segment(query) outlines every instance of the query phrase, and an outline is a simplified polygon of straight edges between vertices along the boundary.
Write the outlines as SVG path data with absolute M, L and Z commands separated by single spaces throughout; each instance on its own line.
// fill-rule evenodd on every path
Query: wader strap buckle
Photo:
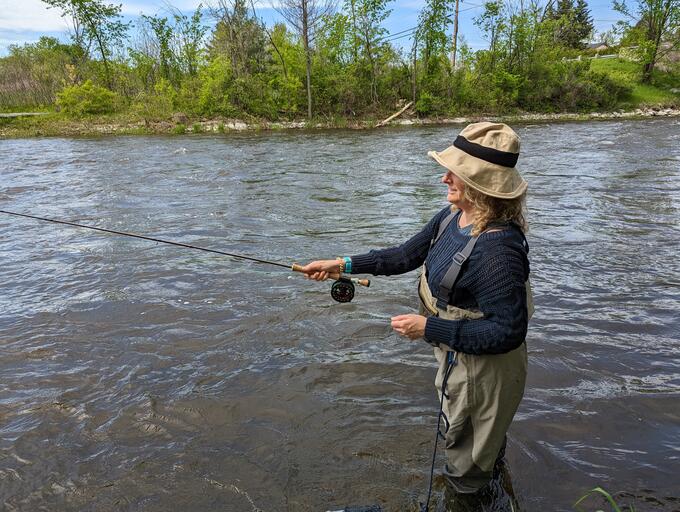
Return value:
M 452 259 L 452 261 L 459 265 L 462 265 L 467 260 L 467 256 L 460 252 L 457 252 Z

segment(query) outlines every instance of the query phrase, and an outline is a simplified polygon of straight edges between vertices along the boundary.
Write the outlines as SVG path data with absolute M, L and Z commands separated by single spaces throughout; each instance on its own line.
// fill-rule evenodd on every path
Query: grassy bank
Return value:
M 680 74 L 656 71 L 653 77 L 653 84 L 645 84 L 641 82 L 641 66 L 637 63 L 616 58 L 614 59 L 592 59 L 591 64 L 591 70 L 604 73 L 618 81 L 629 85 L 632 89 L 631 93 L 620 102 L 620 106 L 623 110 L 655 106 L 680 106 Z

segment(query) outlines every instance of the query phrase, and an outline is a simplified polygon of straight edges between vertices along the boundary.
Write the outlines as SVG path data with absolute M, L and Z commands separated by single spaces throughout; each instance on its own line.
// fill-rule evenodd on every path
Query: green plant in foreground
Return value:
M 184 124 L 180 123 L 173 128 L 172 133 L 180 135 L 186 133 L 186 127 Z
M 595 494 L 599 494 L 603 496 L 609 503 L 611 505 L 614 512 L 624 512 L 617 504 L 613 497 L 601 487 L 597 487 L 590 490 L 583 496 L 574 504 L 574 508 L 578 509 L 578 505 L 591 495 Z M 635 512 L 634 506 L 630 505 L 628 507 L 628 512 Z M 597 512 L 605 512 L 600 509 L 598 509 Z

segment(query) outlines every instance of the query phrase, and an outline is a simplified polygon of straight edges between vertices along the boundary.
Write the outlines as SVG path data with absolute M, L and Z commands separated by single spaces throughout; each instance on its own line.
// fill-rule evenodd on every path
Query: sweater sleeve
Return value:
M 506 353 L 520 346 L 526 336 L 528 320 L 525 282 L 526 278 L 526 256 L 516 249 L 502 245 L 485 255 L 477 268 L 476 275 L 470 276 L 468 288 L 476 300 L 479 308 L 484 314 L 483 318 L 475 320 L 448 320 L 436 317 L 427 318 L 425 337 L 429 342 L 442 343 L 459 352 L 477 355 Z
M 352 262 L 352 274 L 391 275 L 402 274 L 414 270 L 423 264 L 427 256 L 432 238 L 434 237 L 442 219 L 450 213 L 450 207 L 446 207 L 433 217 L 420 232 L 399 246 L 380 250 L 372 250 L 367 253 L 351 256 Z

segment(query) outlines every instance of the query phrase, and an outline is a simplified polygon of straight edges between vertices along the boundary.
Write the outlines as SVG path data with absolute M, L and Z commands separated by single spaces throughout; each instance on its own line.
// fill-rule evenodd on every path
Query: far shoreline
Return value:
M 478 114 L 457 117 L 419 118 L 405 116 L 377 128 L 378 119 L 355 120 L 342 118 L 329 120 L 295 121 L 247 121 L 229 118 L 192 119 L 181 113 L 173 115 L 172 120 L 156 121 L 133 120 L 108 116 L 73 119 L 65 118 L 54 113 L 25 113 L 28 117 L 1 117 L 0 122 L 0 139 L 11 139 L 45 137 L 76 137 L 122 135 L 170 135 L 221 134 L 266 131 L 297 130 L 370 130 L 390 127 L 460 125 L 481 121 L 503 122 L 509 124 L 604 121 L 613 120 L 635 120 L 680 117 L 680 108 L 659 106 L 653 106 L 626 111 L 622 110 L 607 112 L 573 113 L 534 113 L 528 112 L 504 115 Z

